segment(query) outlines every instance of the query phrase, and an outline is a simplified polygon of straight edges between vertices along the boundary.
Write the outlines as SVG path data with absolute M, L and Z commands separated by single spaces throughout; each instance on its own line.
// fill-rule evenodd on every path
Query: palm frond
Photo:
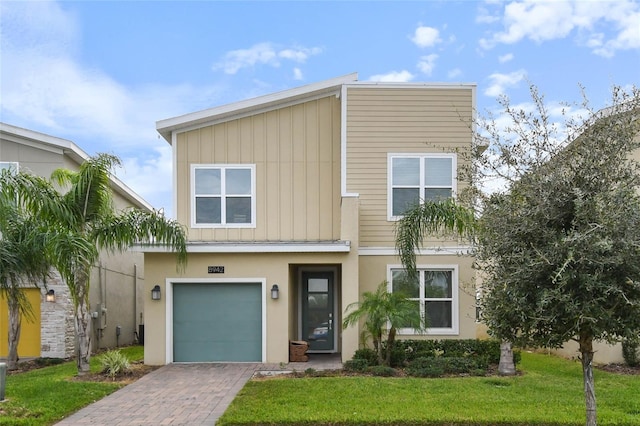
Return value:
M 423 246 L 424 239 L 431 235 L 452 234 L 471 239 L 475 233 L 476 225 L 476 220 L 473 210 L 458 204 L 452 198 L 440 201 L 427 201 L 408 210 L 396 224 L 396 248 L 401 261 L 410 277 L 415 277 L 417 273 L 416 269 L 415 250 Z
M 165 218 L 159 211 L 148 212 L 136 209 L 129 209 L 119 214 L 106 216 L 99 222 L 94 225 L 92 238 L 96 241 L 100 248 L 122 251 L 127 249 L 136 244 L 155 245 L 168 248 L 176 253 L 178 260 L 178 268 L 184 267 L 187 258 L 186 245 L 186 234 L 184 228 L 176 221 Z

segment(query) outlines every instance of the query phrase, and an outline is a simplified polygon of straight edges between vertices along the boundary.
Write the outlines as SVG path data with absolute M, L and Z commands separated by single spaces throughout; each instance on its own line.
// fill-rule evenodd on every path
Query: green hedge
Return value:
M 500 342 L 495 340 L 484 340 L 472 339 L 454 340 L 449 339 L 445 340 L 404 340 L 396 341 L 392 349 L 391 360 L 391 365 L 395 367 L 403 367 L 418 358 L 446 357 L 473 358 L 476 362 L 479 368 L 486 368 L 490 365 L 498 365 L 500 358 Z M 520 362 L 520 351 L 514 351 L 514 364 Z

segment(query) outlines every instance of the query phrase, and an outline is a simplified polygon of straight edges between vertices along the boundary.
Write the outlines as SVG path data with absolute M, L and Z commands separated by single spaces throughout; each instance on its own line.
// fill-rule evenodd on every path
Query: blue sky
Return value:
M 171 214 L 171 148 L 155 131 L 155 121 L 358 71 L 360 80 L 428 82 L 475 82 L 478 86 L 477 106 L 480 113 L 497 110 L 496 96 L 505 94 L 516 104 L 527 107 L 529 83 L 536 84 L 549 104 L 580 100 L 579 83 L 584 86 L 594 107 L 605 106 L 613 85 L 640 85 L 640 2 L 628 0 L 602 1 L 368 1 L 346 2 L 138 1 L 61 1 L 4 1 L 0 2 L 0 118 L 3 122 L 71 140 L 88 153 L 109 152 L 120 156 L 125 166 L 116 172 L 124 182 L 155 206 Z

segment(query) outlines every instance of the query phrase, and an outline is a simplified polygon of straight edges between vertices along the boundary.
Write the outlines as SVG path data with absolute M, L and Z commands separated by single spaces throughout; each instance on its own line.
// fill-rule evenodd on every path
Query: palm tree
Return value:
M 402 263 L 410 277 L 417 277 L 416 260 L 415 250 L 422 247 L 425 237 L 434 234 L 455 234 L 459 236 L 468 238 L 473 241 L 474 236 L 478 230 L 479 225 L 472 209 L 459 205 L 453 198 L 437 201 L 425 201 L 408 209 L 396 225 L 396 248 Z M 513 361 L 513 354 L 510 341 L 502 340 L 501 345 L 501 355 L 499 367 L 499 372 L 504 375 L 510 375 L 515 374 L 515 367 Z
M 20 336 L 22 320 L 24 318 L 31 321 L 35 320 L 32 307 L 24 291 L 29 284 L 37 287 L 37 281 L 44 281 L 50 269 L 50 265 L 43 254 L 46 250 L 46 234 L 39 229 L 39 222 L 24 209 L 20 206 L 18 198 L 5 195 L 12 192 L 0 176 L 0 187 L 6 189 L 0 196 L 0 293 L 4 295 L 7 301 L 9 318 L 7 368 L 11 370 L 15 369 L 18 358 L 18 347 Z M 4 171 L 3 176 L 10 172 Z
M 389 366 L 391 362 L 391 354 L 398 328 L 406 327 L 421 330 L 425 329 L 425 319 L 421 318 L 419 307 L 402 292 L 391 292 L 387 290 L 388 282 L 382 281 L 375 292 L 363 292 L 361 301 L 350 304 L 346 310 L 355 309 L 344 318 L 343 328 L 357 324 L 361 319 L 365 320 L 364 325 L 365 329 L 372 337 L 374 348 L 378 356 L 378 363 Z M 388 326 L 385 346 L 383 344 L 383 335 Z
M 113 252 L 125 250 L 135 243 L 154 244 L 164 246 L 177 253 L 177 266 L 182 268 L 186 262 L 186 238 L 184 228 L 175 221 L 166 219 L 159 211 L 148 212 L 132 209 L 117 213 L 113 205 L 110 174 L 112 169 L 120 164 L 119 158 L 109 154 L 99 154 L 86 160 L 76 172 L 65 169 L 57 169 L 52 175 L 52 181 L 61 187 L 64 193 L 47 191 L 45 197 L 29 192 L 28 184 L 21 188 L 28 203 L 56 234 L 64 236 L 51 241 L 48 252 L 52 263 L 68 286 L 74 307 L 75 328 L 78 348 L 77 355 L 78 375 L 88 373 L 91 347 L 91 318 L 89 308 L 89 295 L 91 270 L 97 261 L 101 250 Z

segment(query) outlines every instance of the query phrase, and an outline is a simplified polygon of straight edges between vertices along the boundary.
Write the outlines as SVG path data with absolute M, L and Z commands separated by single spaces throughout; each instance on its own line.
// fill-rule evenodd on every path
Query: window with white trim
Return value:
M 398 219 L 409 208 L 426 200 L 446 199 L 454 196 L 456 189 L 456 154 L 389 154 L 388 159 L 388 215 L 390 220 Z
M 422 266 L 418 268 L 418 275 L 417 279 L 410 279 L 403 267 L 390 267 L 389 291 L 396 292 L 402 291 L 410 300 L 415 301 L 416 309 L 420 311 L 421 317 L 427 319 L 427 334 L 444 334 L 449 335 L 458 334 L 458 268 L 454 265 Z M 417 334 L 413 328 L 402 328 L 398 331 L 402 334 Z
M 255 165 L 217 165 L 192 165 L 191 176 L 192 200 L 192 227 L 255 227 Z
M 8 170 L 13 172 L 17 172 L 18 170 L 19 163 L 17 162 L 0 162 L 0 172 L 4 170 Z

